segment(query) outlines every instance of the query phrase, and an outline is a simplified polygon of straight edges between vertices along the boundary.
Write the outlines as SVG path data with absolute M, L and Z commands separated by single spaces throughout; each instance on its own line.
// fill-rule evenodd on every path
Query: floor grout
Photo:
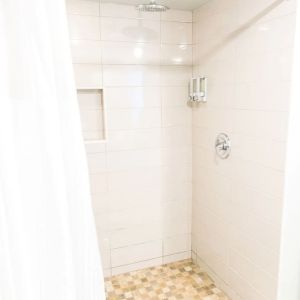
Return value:
M 188 300 L 229 300 L 223 292 L 217 288 L 211 278 L 189 259 L 181 261 L 131 272 L 107 278 L 105 282 L 107 300 L 175 300 L 179 299 Z

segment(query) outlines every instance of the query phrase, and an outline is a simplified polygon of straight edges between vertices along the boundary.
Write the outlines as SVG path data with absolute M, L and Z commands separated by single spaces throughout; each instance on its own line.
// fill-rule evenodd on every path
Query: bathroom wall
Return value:
M 300 117 L 300 87 L 299 83 L 300 79 L 300 9 L 298 4 L 296 15 L 296 27 L 292 78 L 291 99 L 288 130 L 286 163 L 285 172 L 285 184 L 283 212 L 281 236 L 280 265 L 279 269 L 278 292 L 277 300 L 296 300 L 300 299 L 300 275 L 299 271 L 300 253 L 300 237 L 299 233 L 300 223 L 300 191 L 299 187 L 300 169 L 300 143 L 299 139 Z
M 191 253 L 191 175 L 192 171 L 191 128 L 192 110 L 187 105 L 187 84 L 192 72 L 192 12 L 172 10 L 164 14 L 154 13 L 138 13 L 133 6 L 119 5 L 90 0 L 67 0 L 67 5 L 74 70 L 77 88 L 103 89 L 103 105 L 105 109 L 107 140 L 86 144 L 90 172 L 91 190 L 103 263 L 106 276 L 190 257 Z M 89 119 L 85 118 L 84 128 L 90 128 Z
M 192 253 L 194 259 L 201 265 L 205 267 L 232 299 L 255 300 L 276 300 L 279 255 L 286 141 L 291 79 L 291 68 L 295 21 L 295 1 L 254 0 L 210 0 L 195 11 L 193 16 L 194 28 L 194 75 L 206 75 L 209 81 L 207 103 L 194 106 L 193 111 L 193 202 Z M 228 133 L 232 143 L 231 157 L 224 161 L 216 157 L 214 147 L 215 137 L 222 132 Z

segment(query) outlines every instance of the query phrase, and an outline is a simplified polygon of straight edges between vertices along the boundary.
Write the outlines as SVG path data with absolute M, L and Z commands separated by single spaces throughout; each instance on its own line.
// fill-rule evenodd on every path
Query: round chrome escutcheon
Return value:
M 231 145 L 230 140 L 227 134 L 223 133 L 220 133 L 217 137 L 215 143 L 216 154 L 222 159 L 225 159 L 229 157 L 231 150 Z

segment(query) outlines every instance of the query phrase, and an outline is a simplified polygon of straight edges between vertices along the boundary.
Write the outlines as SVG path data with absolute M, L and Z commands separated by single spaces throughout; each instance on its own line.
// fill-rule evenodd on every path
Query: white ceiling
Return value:
M 201 4 L 202 4 L 208 0 L 157 0 L 157 3 L 162 4 L 174 9 L 188 10 L 192 10 L 197 8 L 201 6 Z M 126 4 L 134 5 L 141 4 L 149 3 L 151 1 L 149 0 L 102 0 L 102 2 L 108 2 Z

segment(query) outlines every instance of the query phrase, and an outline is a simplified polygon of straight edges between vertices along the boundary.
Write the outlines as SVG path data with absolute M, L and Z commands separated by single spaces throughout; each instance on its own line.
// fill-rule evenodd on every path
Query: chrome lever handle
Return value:
M 229 149 L 230 147 L 230 146 L 226 141 L 222 141 L 222 142 L 216 144 L 216 146 L 219 150 L 223 150 L 225 151 Z

